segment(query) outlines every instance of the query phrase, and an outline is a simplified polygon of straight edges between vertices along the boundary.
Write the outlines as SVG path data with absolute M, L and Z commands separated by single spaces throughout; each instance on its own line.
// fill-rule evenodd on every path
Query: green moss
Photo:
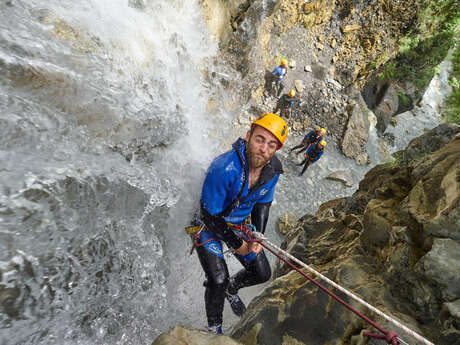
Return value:
M 453 65 L 453 69 L 449 79 L 449 83 L 452 88 L 452 93 L 448 98 L 446 102 L 446 114 L 445 121 L 453 123 L 460 123 L 460 39 L 459 28 L 456 33 L 457 39 L 458 39 L 455 48 L 454 48 L 452 61 Z
M 377 68 L 384 64 L 385 63 L 389 60 L 389 57 L 384 54 L 384 55 L 379 56 L 378 58 L 371 63 L 371 67 L 372 69 Z
M 412 102 L 411 98 L 405 94 L 401 92 L 398 92 L 398 96 L 400 104 L 404 105 L 402 106 L 407 106 L 411 104 Z
M 454 38 L 455 28 L 460 24 L 460 6 L 458 6 L 458 0 L 426 0 L 424 3 L 424 9 L 419 13 L 417 23 L 412 30 L 407 33 L 400 41 L 400 49 L 396 58 L 388 62 L 384 67 L 382 72 L 386 78 L 399 81 L 407 81 L 413 83 L 417 88 L 420 97 L 435 74 L 438 66 L 446 57 L 449 50 L 454 45 Z
M 360 106 L 361 111 L 368 117 L 370 116 L 370 113 L 368 108 L 364 106 Z

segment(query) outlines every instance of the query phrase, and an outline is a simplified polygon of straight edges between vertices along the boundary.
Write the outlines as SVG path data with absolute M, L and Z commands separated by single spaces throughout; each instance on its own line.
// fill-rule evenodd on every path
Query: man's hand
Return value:
M 264 248 L 259 244 L 261 243 L 253 242 L 249 242 L 249 243 L 243 240 L 243 244 L 239 248 L 235 250 L 235 253 L 243 256 L 249 254 L 251 251 L 257 254 Z
M 250 250 L 247 242 L 243 240 L 243 242 L 241 246 L 237 249 L 235 251 L 236 254 L 243 255 L 243 256 L 249 254 Z
M 256 242 L 250 242 L 249 245 L 249 250 L 257 254 L 262 251 L 263 248 L 261 244 Z

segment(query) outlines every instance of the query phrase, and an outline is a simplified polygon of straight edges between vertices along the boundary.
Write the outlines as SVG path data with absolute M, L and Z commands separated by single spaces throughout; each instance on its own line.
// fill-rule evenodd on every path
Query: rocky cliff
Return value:
M 280 0 L 272 7 L 263 5 L 262 1 L 255 1 L 245 13 L 244 25 L 240 25 L 226 46 L 225 52 L 229 63 L 237 70 L 241 72 L 242 84 L 239 101 L 243 104 L 249 102 L 255 105 L 255 111 L 273 111 L 273 101 L 264 93 L 267 88 L 269 74 L 278 63 L 281 57 L 286 57 L 291 64 L 285 82 L 286 88 L 295 88 L 299 96 L 300 104 L 288 121 L 292 129 L 303 131 L 313 124 L 319 124 L 328 128 L 330 134 L 329 139 L 339 142 L 346 127 L 353 110 L 353 90 L 361 90 L 374 70 L 397 54 L 399 47 L 398 40 L 415 24 L 421 1 L 416 0 L 406 1 L 329 1 L 325 0 L 311 1 L 300 1 Z
M 337 145 L 347 157 L 355 158 L 358 164 L 368 163 L 365 147 L 369 125 L 356 131 L 356 120 L 362 124 L 371 109 L 377 117 L 377 127 L 382 133 L 392 121 L 392 117 L 413 107 L 433 76 L 435 68 L 446 56 L 452 40 L 452 30 L 445 27 L 455 27 L 456 18 L 460 15 L 455 0 L 450 0 L 443 2 L 414 0 L 406 1 L 375 0 L 371 1 L 297 0 L 264 1 L 260 0 L 230 2 L 219 0 L 205 0 L 202 5 L 211 35 L 219 41 L 223 57 L 234 70 L 239 72 L 235 80 L 223 82 L 231 95 L 223 106 L 228 111 L 239 111 L 239 122 L 244 125 L 262 112 L 273 112 L 277 100 L 270 96 L 270 73 L 279 63 L 281 58 L 289 59 L 289 67 L 285 82 L 285 92 L 292 88 L 297 91 L 298 104 L 287 119 L 291 131 L 303 133 L 314 125 L 319 125 L 328 129 L 328 143 Z M 403 53 L 405 63 L 396 60 Z M 417 84 L 417 72 L 424 81 Z M 209 102 L 215 106 L 216 101 L 213 97 Z M 350 136 L 355 144 L 350 146 Z

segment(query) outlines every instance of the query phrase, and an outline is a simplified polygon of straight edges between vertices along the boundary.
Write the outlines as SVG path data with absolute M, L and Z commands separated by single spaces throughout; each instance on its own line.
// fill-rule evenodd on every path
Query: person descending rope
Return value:
M 305 135 L 300 144 L 290 149 L 289 153 L 290 153 L 295 150 L 300 148 L 300 150 L 296 153 L 299 154 L 308 149 L 310 145 L 315 144 L 320 141 L 324 139 L 323 138 L 326 134 L 326 129 L 322 128 L 318 126 L 315 126 L 314 129 Z
M 280 65 L 273 70 L 272 75 L 273 75 L 272 88 L 275 92 L 275 97 L 279 97 L 284 87 L 283 83 L 282 82 L 284 78 L 287 73 L 287 60 L 283 58 L 281 61 Z
M 308 167 L 309 166 L 315 162 L 323 155 L 323 151 L 326 145 L 326 141 L 325 140 L 321 140 L 314 145 L 310 145 L 304 155 L 305 159 L 300 163 L 296 165 L 300 166 L 304 164 L 304 166 L 301 172 L 298 176 L 302 176 Z
M 290 117 L 292 112 L 292 109 L 296 101 L 295 96 L 297 95 L 296 94 L 295 90 L 291 89 L 288 94 L 285 94 L 278 100 L 274 113 L 277 113 L 279 110 L 281 116 Z
M 208 168 L 202 188 L 201 203 L 201 230 L 194 235 L 197 253 L 206 277 L 205 288 L 205 306 L 208 325 L 208 330 L 218 334 L 222 333 L 222 317 L 225 297 L 229 302 L 233 312 L 239 317 L 247 309 L 238 294 L 239 289 L 266 282 L 271 278 L 270 265 L 260 245 L 254 242 L 249 243 L 243 238 L 236 236 L 242 232 L 236 228 L 254 228 L 264 234 L 269 215 L 269 211 L 279 177 L 283 172 L 281 163 L 274 153 L 283 146 L 288 134 L 287 123 L 277 115 L 268 112 L 253 122 L 244 139 L 238 139 L 231 150 L 217 157 Z M 222 241 L 233 250 L 235 256 L 244 268 L 230 278 L 226 262 L 223 255 Z M 253 223 L 248 225 L 248 220 Z

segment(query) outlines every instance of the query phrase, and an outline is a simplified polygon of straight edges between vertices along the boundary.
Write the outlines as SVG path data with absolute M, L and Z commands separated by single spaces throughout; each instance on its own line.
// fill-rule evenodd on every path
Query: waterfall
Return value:
M 189 219 L 205 169 L 216 150 L 216 139 L 209 137 L 210 122 L 205 113 L 209 90 L 204 77 L 218 48 L 207 39 L 198 1 L 99 0 L 63 1 L 26 0 L 1 2 L 0 44 L 0 344 L 148 344 L 178 320 L 170 310 L 167 282 L 176 262 L 167 253 L 168 244 Z M 181 204 L 181 212 L 172 211 Z M 178 231 L 168 233 L 174 225 Z

